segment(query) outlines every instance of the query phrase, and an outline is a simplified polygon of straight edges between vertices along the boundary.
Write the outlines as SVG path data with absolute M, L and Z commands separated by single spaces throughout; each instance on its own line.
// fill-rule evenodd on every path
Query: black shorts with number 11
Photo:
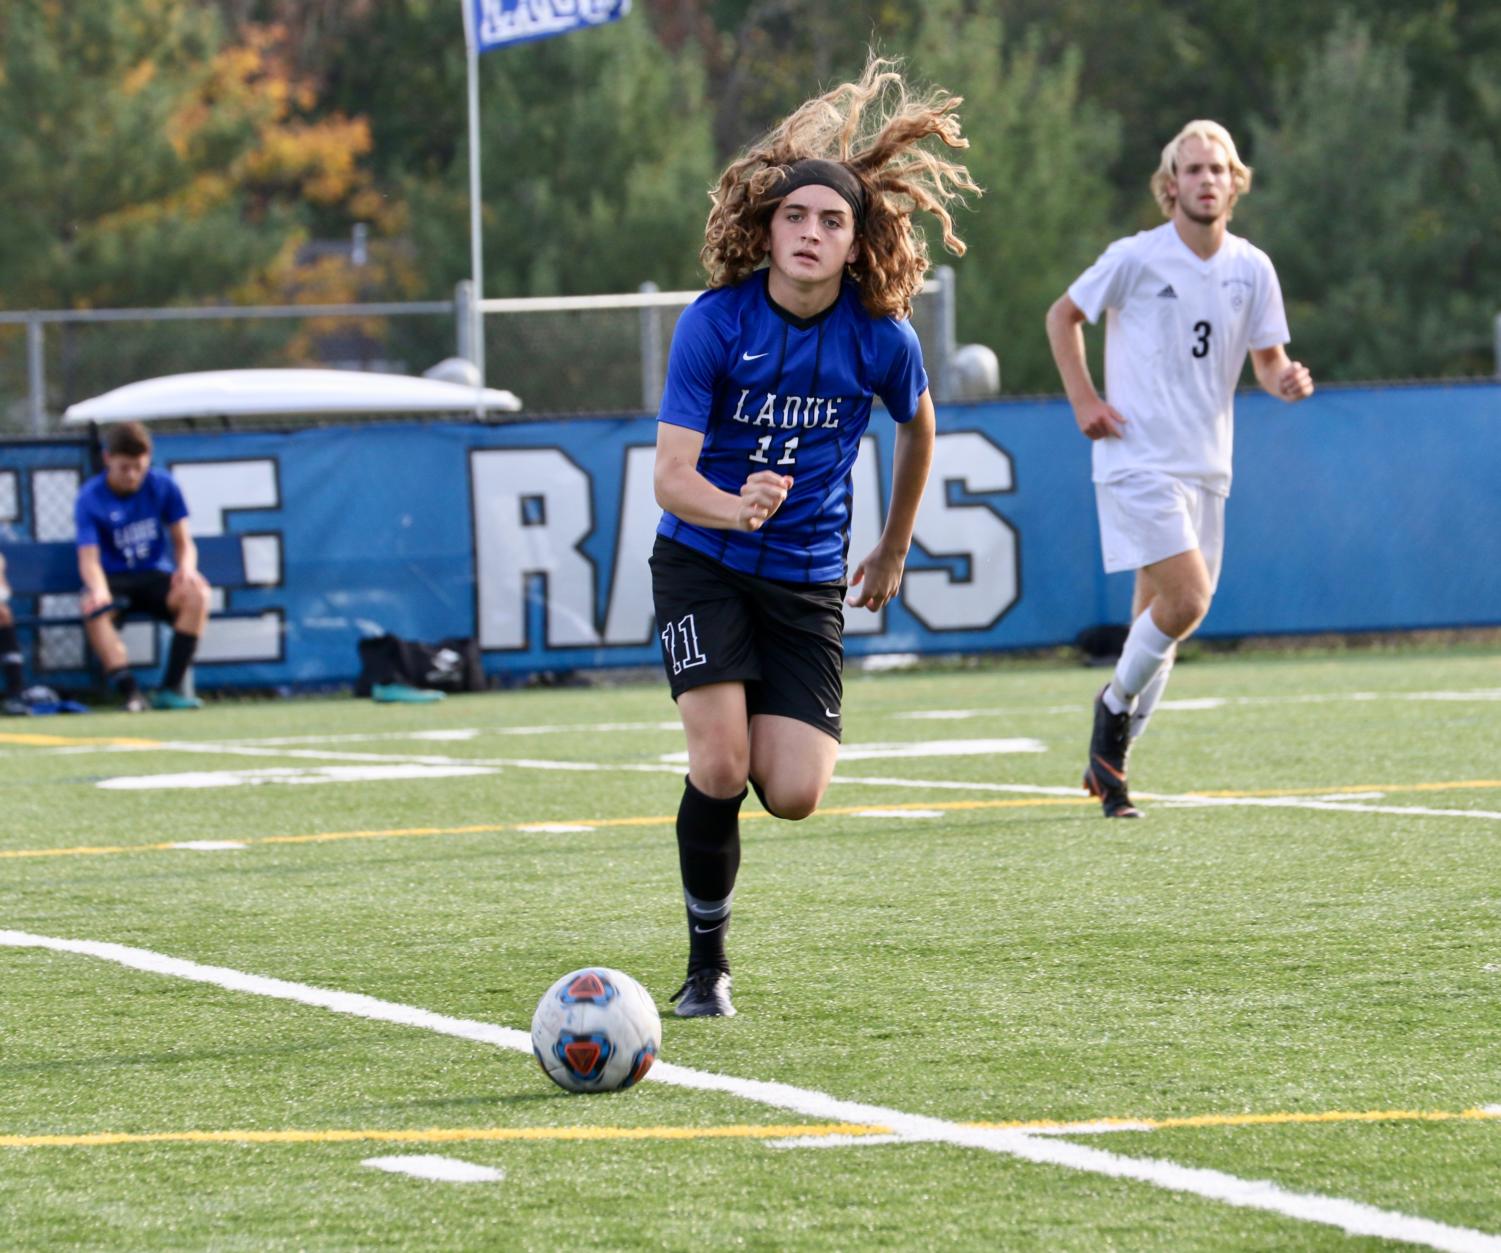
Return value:
M 749 713 L 785 716 L 813 725 L 838 741 L 841 737 L 844 584 L 792 583 L 740 573 L 696 550 L 659 536 L 650 560 L 657 625 L 665 667 L 674 699 L 694 688 L 720 682 L 744 682 Z

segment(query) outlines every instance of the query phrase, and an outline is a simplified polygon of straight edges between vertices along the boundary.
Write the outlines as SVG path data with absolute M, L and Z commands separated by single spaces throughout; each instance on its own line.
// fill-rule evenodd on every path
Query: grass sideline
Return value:
M 1132 760 L 1148 820 L 1110 825 L 1075 791 L 1098 671 L 1040 662 L 849 676 L 845 757 L 822 813 L 797 825 L 769 820 L 748 801 L 732 946 L 738 1019 L 665 1024 L 664 1061 L 701 1073 L 767 1082 L 967 1129 L 1073 1126 L 1046 1142 L 1223 1175 L 1457 1229 L 1473 1248 L 1500 1231 L 1501 1104 L 1501 927 L 1493 872 L 1501 842 L 1501 649 L 1206 655 L 1176 672 L 1170 700 Z M 764 1248 L 1336 1249 L 1352 1243 L 1336 1225 L 948 1142 L 886 1143 L 882 1123 L 844 1125 L 718 1091 L 650 1082 L 618 1096 L 568 1098 L 522 1054 L 420 1029 L 142 971 L 77 953 L 0 945 L 0 1207 L 13 1248 L 684 1248 L 729 1242 Z M 198 714 L 103 715 L 0 724 L 2 929 L 100 943 L 522 1030 L 539 994 L 562 971 L 591 962 L 626 968 L 664 1001 L 680 979 L 684 942 L 673 835 L 682 741 L 664 688 L 658 685 L 527 689 L 410 708 L 347 700 L 215 703 Z M 368 1170 L 367 1157 L 436 1152 L 505 1171 L 499 1183 L 452 1185 Z M 1006 740 L 1034 740 L 1045 752 L 996 752 Z

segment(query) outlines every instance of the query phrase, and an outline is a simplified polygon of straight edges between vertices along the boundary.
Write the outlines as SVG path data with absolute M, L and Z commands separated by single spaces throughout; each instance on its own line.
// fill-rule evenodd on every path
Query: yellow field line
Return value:
M 565 819 L 439 827 L 422 827 L 357 830 L 238 838 L 234 841 L 248 846 L 477 834 L 487 834 L 532 829 L 542 826 L 581 826 L 596 829 L 673 825 L 677 815 L 595 819 Z M 1097 803 L 1087 796 L 1079 798 L 1040 797 L 989 801 L 880 804 L 883 809 L 928 809 L 961 810 L 1063 805 L 1084 805 Z M 181 841 L 124 846 L 80 846 L 64 848 L 0 850 L 0 859 L 123 854 L 180 849 Z M 824 808 L 818 812 L 831 815 L 857 814 L 873 807 L 870 803 L 858 806 Z M 741 814 L 742 822 L 770 817 L 760 812 Z
M 147 748 L 159 746 L 162 742 L 158 740 L 127 737 L 72 737 L 30 733 L 19 733 L 5 732 L 0 734 L 0 745 L 9 744 L 13 745 L 43 747 L 72 747 L 90 745 L 105 747 L 114 747 L 118 746 Z
M 797 1125 L 764 1125 L 620 1127 L 600 1126 L 571 1127 L 275 1130 L 192 1130 L 172 1132 L 0 1135 L 0 1148 L 67 1147 L 97 1147 L 144 1144 L 312 1144 L 370 1142 L 429 1144 L 464 1142 L 525 1142 L 736 1139 L 751 1140 L 888 1135 L 893 1129 L 879 1125 L 824 1123 Z M 976 1128 L 1059 1133 L 1090 1131 L 1114 1125 L 1133 1130 L 1370 1122 L 1501 1120 L 1501 1108 L 1476 1108 L 1459 1111 L 1380 1110 L 1208 1115 L 1158 1119 L 1107 1118 L 1082 1121 L 971 1122 L 964 1125 Z
M 805 1136 L 859 1136 L 891 1133 L 888 1127 L 845 1124 L 815 1124 L 807 1125 L 738 1125 L 711 1127 L 575 1127 L 372 1129 L 190 1131 L 150 1133 L 89 1133 L 78 1135 L 0 1135 L 0 1147 L 89 1147 L 154 1143 L 264 1143 L 268 1144 L 333 1143 L 368 1141 L 432 1144 L 471 1141 L 529 1141 L 771 1139 Z
M 577 826 L 595 829 L 673 825 L 677 815 L 567 819 L 453 826 L 355 830 L 238 838 L 235 842 L 248 846 L 499 833 L 548 826 Z M 954 812 L 1058 806 L 1090 806 L 1098 802 L 1083 794 L 1079 797 L 1044 796 L 962 801 L 882 802 L 819 809 L 820 815 L 857 815 L 875 807 L 891 810 L 935 810 Z M 1297 797 L 1365 791 L 1434 791 L 1501 788 L 1501 780 L 1474 780 L 1393 785 L 1374 785 L 1250 791 L 1203 791 L 1181 794 L 1185 799 L 1196 797 L 1227 799 L 1286 796 Z M 0 850 L 0 859 L 94 856 L 177 850 L 183 841 L 148 844 Z M 741 814 L 742 821 L 757 821 L 770 816 L 760 811 Z

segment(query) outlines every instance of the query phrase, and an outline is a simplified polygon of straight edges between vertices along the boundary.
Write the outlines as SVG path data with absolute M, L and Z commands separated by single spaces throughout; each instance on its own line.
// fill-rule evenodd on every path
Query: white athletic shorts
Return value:
M 1193 483 L 1154 471 L 1138 471 L 1107 483 L 1095 483 L 1104 567 L 1107 573 L 1132 571 L 1196 548 L 1206 561 L 1212 591 L 1217 587 L 1223 554 L 1225 498 Z

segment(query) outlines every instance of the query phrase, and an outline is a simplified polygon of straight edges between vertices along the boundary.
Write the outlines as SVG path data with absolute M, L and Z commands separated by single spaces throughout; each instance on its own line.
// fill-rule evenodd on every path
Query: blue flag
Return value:
M 471 7 L 477 52 L 485 52 L 510 44 L 562 35 L 578 29 L 600 25 L 619 20 L 630 11 L 630 0 L 467 0 Z

